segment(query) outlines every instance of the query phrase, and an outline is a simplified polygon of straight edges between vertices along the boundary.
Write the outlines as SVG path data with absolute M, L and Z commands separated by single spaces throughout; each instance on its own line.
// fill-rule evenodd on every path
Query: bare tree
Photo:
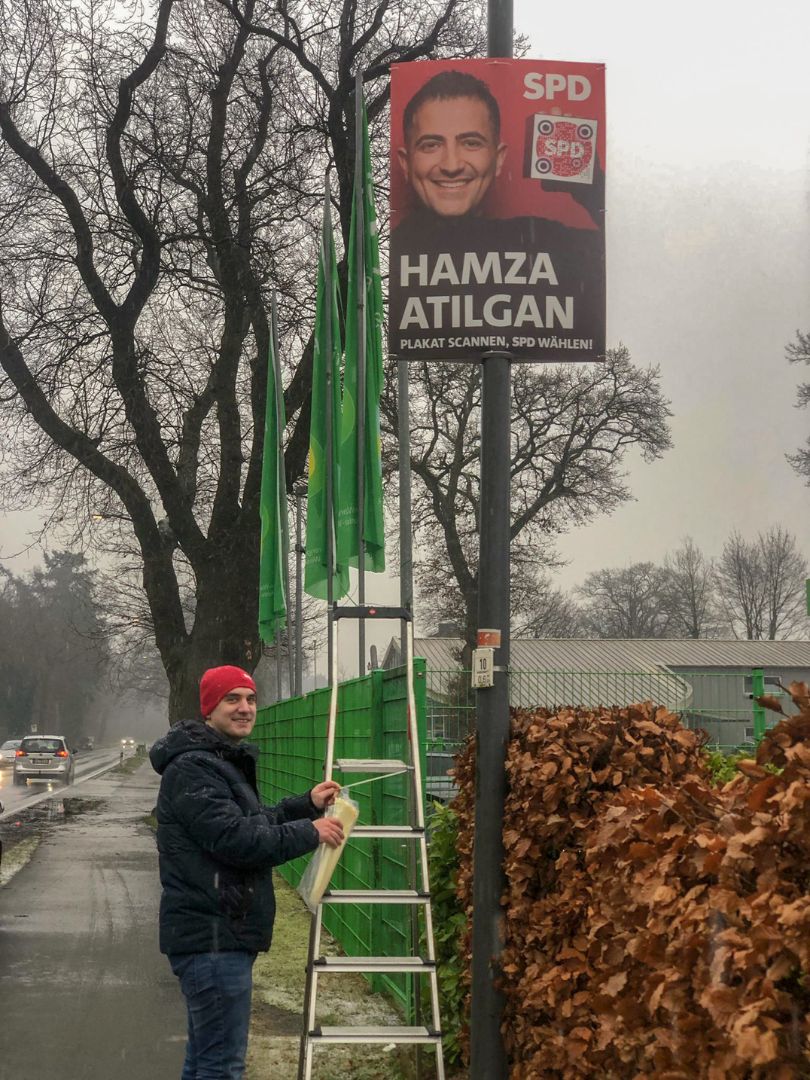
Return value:
M 714 568 L 711 560 L 706 559 L 691 537 L 686 537 L 680 549 L 667 555 L 665 560 L 666 582 L 662 599 L 669 613 L 668 629 L 674 637 L 703 638 L 717 636 L 722 622 L 716 593 Z
M 804 333 L 797 331 L 795 342 L 789 344 L 786 348 L 786 357 L 790 363 L 802 363 L 806 366 L 810 366 L 810 333 Z M 810 438 L 808 438 L 804 447 L 800 449 L 793 455 L 788 455 L 788 460 L 798 475 L 802 476 L 810 485 Z M 797 390 L 797 408 L 806 408 L 810 403 L 810 382 L 801 382 Z
M 84 556 L 58 550 L 45 556 L 45 566 L 22 579 L 0 569 L 0 738 L 24 734 L 32 729 L 59 731 L 71 741 L 87 730 L 88 722 L 94 720 L 94 698 L 106 683 L 110 659 L 107 641 L 100 632 L 97 585 Z
M 671 636 L 671 616 L 666 599 L 668 584 L 667 571 L 651 562 L 640 562 L 621 569 L 606 569 L 590 574 L 578 591 L 582 601 L 583 623 L 586 635 L 601 638 L 663 638 Z
M 758 544 L 747 542 L 739 533 L 735 532 L 727 540 L 717 566 L 717 584 L 724 610 L 736 636 L 756 640 L 764 638 L 765 604 L 763 573 Z
M 513 629 L 513 636 L 523 638 L 573 638 L 585 636 L 585 628 L 582 610 L 573 596 L 562 589 L 554 586 L 549 574 L 533 579 L 530 594 L 517 605 L 519 612 L 525 612 L 521 618 L 520 614 Z
M 717 587 L 723 608 L 735 636 L 751 639 L 784 639 L 807 631 L 805 604 L 805 582 L 808 566 L 799 551 L 794 537 L 779 525 L 757 535 L 754 541 L 747 541 L 737 532 L 732 533 L 725 545 L 716 570 Z
M 138 5 L 52 0 L 0 0 L 0 371 L 0 411 L 12 442 L 1 478 L 4 504 L 47 506 L 76 544 L 97 544 L 118 565 L 114 608 L 153 635 L 170 685 L 170 720 L 195 711 L 198 674 L 213 662 L 256 665 L 260 475 L 271 287 L 280 295 L 290 424 L 287 461 L 289 484 L 304 470 L 308 437 L 314 268 L 324 176 L 334 165 L 341 228 L 347 236 L 353 152 L 353 72 L 363 69 L 372 121 L 379 125 L 388 102 L 387 74 L 389 62 L 478 48 L 483 31 L 482 0 L 344 0 L 343 4 L 247 1 L 239 7 L 196 0 L 158 0 L 149 19 Z
M 668 404 L 661 391 L 658 370 L 635 368 L 625 347 L 611 351 L 606 362 L 598 365 L 518 366 L 514 369 L 511 460 L 513 617 L 530 619 L 543 573 L 555 564 L 554 536 L 611 510 L 631 496 L 622 470 L 627 452 L 636 447 L 648 461 L 660 457 L 670 445 Z M 411 467 L 414 480 L 413 510 L 418 580 L 435 613 L 438 606 L 444 618 L 456 618 L 465 628 L 465 640 L 473 642 L 477 618 L 479 487 L 479 452 L 480 377 L 477 365 L 413 364 L 411 371 Z M 382 405 L 388 440 L 397 433 L 397 404 L 391 379 Z M 397 468 L 394 446 L 389 440 L 385 465 L 391 472 Z

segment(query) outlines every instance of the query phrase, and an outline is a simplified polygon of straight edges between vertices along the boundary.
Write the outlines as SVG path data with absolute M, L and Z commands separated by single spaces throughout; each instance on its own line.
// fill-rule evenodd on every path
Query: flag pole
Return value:
M 281 531 L 284 594 L 287 614 L 287 640 L 289 691 L 289 697 L 292 693 L 293 681 L 293 661 L 290 630 L 291 597 L 289 563 L 290 550 L 289 541 L 288 507 L 286 493 L 286 475 L 284 459 L 283 437 L 286 424 L 280 359 L 278 345 L 278 328 L 276 295 L 274 290 L 271 294 L 271 330 L 273 350 L 274 373 L 276 390 L 275 399 L 277 420 L 278 456 L 278 494 L 280 511 L 284 514 L 284 526 Z M 281 633 L 277 627 L 276 644 L 278 652 L 281 647 Z M 279 682 L 279 698 L 281 698 L 281 682 Z
M 414 599 L 413 576 L 413 550 L 411 494 L 410 443 L 408 360 L 400 358 L 397 362 L 398 378 L 397 410 L 398 418 L 399 522 L 400 554 L 400 606 L 413 613 Z M 402 664 L 406 654 L 407 625 L 403 624 L 400 643 Z
M 259 580 L 259 631 L 262 641 L 268 645 L 272 642 L 275 648 L 277 700 L 282 695 L 281 642 L 284 622 L 289 615 L 290 601 L 288 570 L 289 548 L 289 525 L 284 480 L 285 475 L 283 443 L 285 419 L 276 326 L 275 298 L 271 295 L 268 327 L 264 436 L 263 441 L 260 511 L 261 530 Z
M 303 575 L 303 557 L 305 550 L 303 543 L 302 516 L 303 512 L 303 501 L 306 491 L 299 486 L 294 490 L 296 511 L 296 538 L 295 551 L 296 555 L 295 592 L 295 659 L 294 682 L 294 696 L 302 696 L 303 646 L 302 603 Z
M 356 413 L 357 465 L 358 603 L 361 608 L 365 605 L 365 466 L 366 328 L 365 214 L 365 194 L 363 180 L 364 164 L 363 115 L 363 83 L 362 70 L 357 70 L 355 78 L 355 158 L 354 169 L 355 249 L 357 344 L 357 409 Z M 358 675 L 363 676 L 366 671 L 365 620 L 361 617 L 358 621 Z
M 278 618 L 275 621 L 275 632 L 274 645 L 276 673 L 276 686 L 275 701 L 280 701 L 282 697 L 282 672 L 280 646 L 281 633 Z
M 326 482 L 327 560 L 327 661 L 328 685 L 333 686 L 334 650 L 334 573 L 335 551 L 334 513 L 334 449 L 335 435 L 333 421 L 332 399 L 333 389 L 332 292 L 333 286 L 331 252 L 325 250 L 325 238 L 332 235 L 329 181 L 327 172 L 322 233 L 325 319 L 325 349 L 326 415 L 325 419 L 326 439 Z

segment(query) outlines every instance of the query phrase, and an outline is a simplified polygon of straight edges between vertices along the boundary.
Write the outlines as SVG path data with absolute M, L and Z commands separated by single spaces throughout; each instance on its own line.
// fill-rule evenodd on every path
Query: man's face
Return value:
M 429 101 L 417 108 L 407 140 L 407 146 L 399 148 L 398 157 L 405 176 L 422 203 L 439 215 L 453 217 L 476 213 L 494 178 L 499 175 L 506 153 L 506 145 L 497 143 L 489 110 L 483 101 L 472 96 Z
M 239 687 L 232 690 L 222 698 L 206 721 L 212 727 L 221 734 L 229 738 L 239 740 L 249 736 L 255 724 L 257 707 L 256 694 L 252 689 Z

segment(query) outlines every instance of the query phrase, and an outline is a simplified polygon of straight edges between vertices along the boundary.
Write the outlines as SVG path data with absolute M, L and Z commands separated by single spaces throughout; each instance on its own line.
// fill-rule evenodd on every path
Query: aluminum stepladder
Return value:
M 438 981 L 430 893 L 423 793 L 413 675 L 413 625 L 411 612 L 403 608 L 365 606 L 334 608 L 335 637 L 332 660 L 330 704 L 324 777 L 332 780 L 332 773 L 365 773 L 380 776 L 406 771 L 410 780 L 411 825 L 356 825 L 351 834 L 351 840 L 375 839 L 407 841 L 416 845 L 418 881 L 413 889 L 326 890 L 312 918 L 306 974 L 303 1030 L 300 1047 L 298 1080 L 311 1080 L 315 1046 L 335 1044 L 421 1044 L 435 1047 L 437 1080 L 445 1079 L 443 1056 Z M 410 761 L 387 759 L 333 759 L 338 712 L 337 627 L 341 618 L 401 619 L 406 629 L 407 735 Z M 316 1007 L 319 978 L 337 972 L 408 974 L 426 976 L 430 982 L 430 1026 L 356 1026 L 336 1027 L 316 1025 Z M 320 955 L 324 905 L 337 903 L 400 904 L 420 909 L 424 918 L 424 956 L 374 957 L 325 957 Z

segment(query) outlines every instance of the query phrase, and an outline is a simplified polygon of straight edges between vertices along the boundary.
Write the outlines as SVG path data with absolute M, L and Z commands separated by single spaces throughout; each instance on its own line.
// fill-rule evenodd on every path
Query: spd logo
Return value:
M 597 121 L 541 114 L 534 115 L 530 176 L 537 179 L 552 179 L 566 182 L 592 184 L 596 145 Z

